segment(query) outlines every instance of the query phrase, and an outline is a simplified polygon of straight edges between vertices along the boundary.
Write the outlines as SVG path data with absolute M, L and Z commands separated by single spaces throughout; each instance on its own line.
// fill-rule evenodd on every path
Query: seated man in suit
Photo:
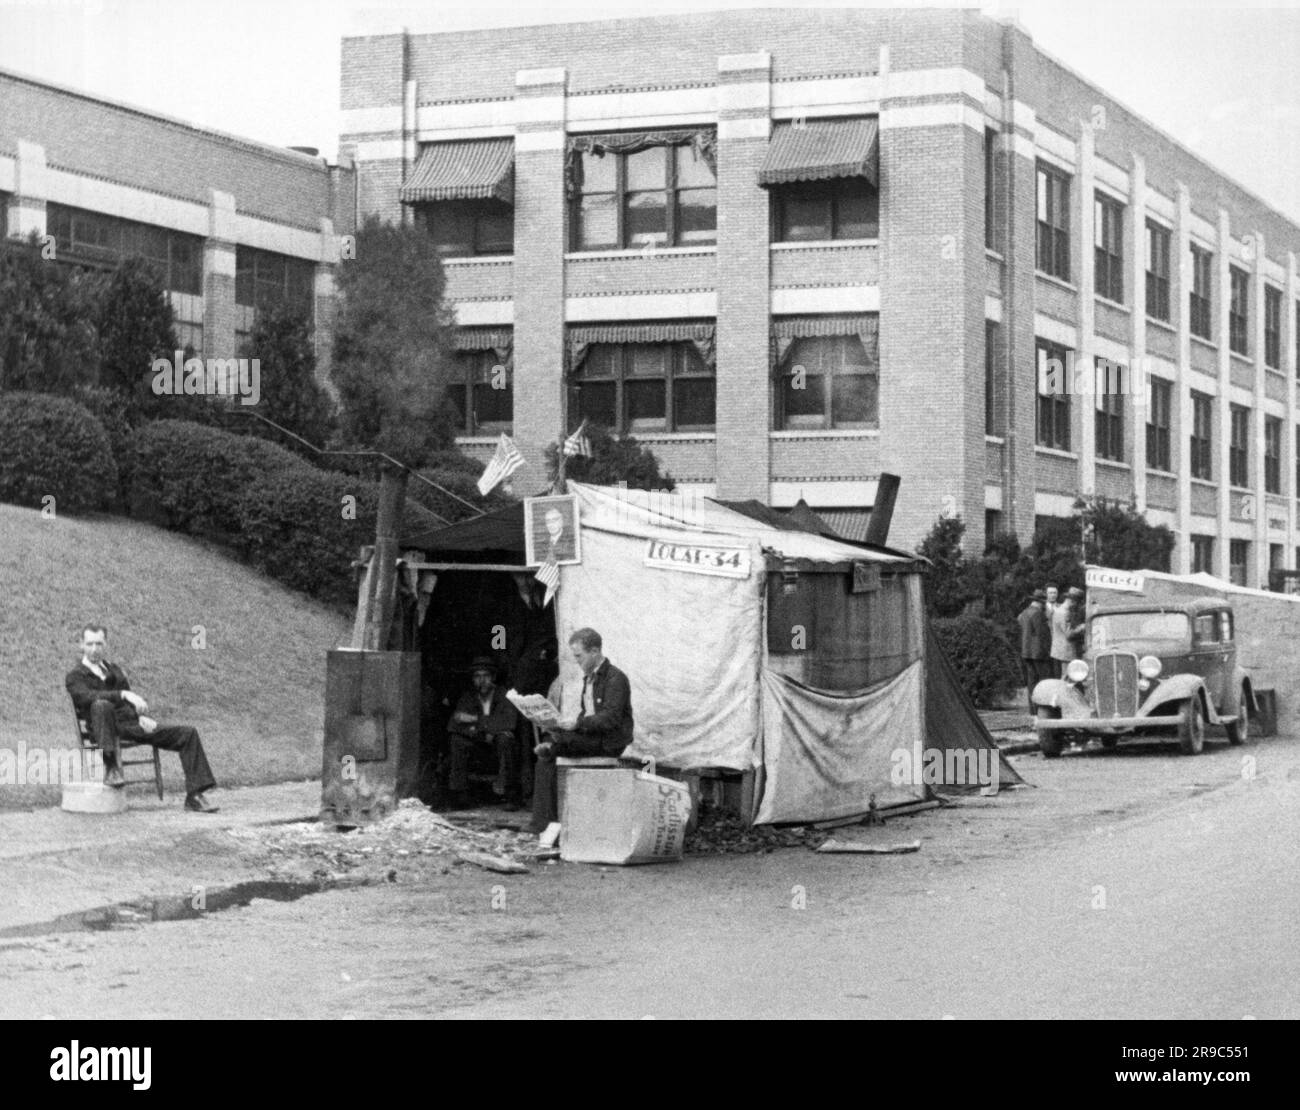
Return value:
M 203 795 L 215 782 L 197 731 L 189 726 L 161 726 L 143 713 L 149 708 L 144 699 L 130 690 L 130 684 L 121 668 L 106 661 L 106 628 L 89 624 L 82 630 L 82 661 L 66 675 L 65 683 L 80 718 L 85 721 L 93 741 L 100 746 L 105 762 L 105 784 L 112 786 L 124 786 L 124 778 L 120 765 L 120 739 L 125 738 L 180 754 L 186 781 L 185 810 L 209 813 L 218 811 Z
M 516 737 L 517 711 L 496 684 L 496 665 L 490 657 L 479 657 L 474 660 L 471 669 L 472 689 L 461 696 L 447 725 L 450 742 L 450 765 L 448 787 L 451 794 L 450 804 L 453 809 L 468 806 L 468 775 L 471 758 L 476 747 L 490 747 L 496 758 L 498 774 L 493 786 L 495 795 L 505 799 L 507 808 L 520 809 L 520 786 L 518 768 L 518 747 Z
M 618 756 L 633 740 L 633 720 L 630 685 L 627 676 L 604 657 L 602 637 L 595 630 L 583 627 L 569 637 L 569 646 L 584 677 L 580 703 L 574 706 L 561 706 L 561 728 L 547 732 L 544 740 L 534 749 L 538 758 L 534 778 L 533 831 L 540 832 L 557 817 L 555 757 Z

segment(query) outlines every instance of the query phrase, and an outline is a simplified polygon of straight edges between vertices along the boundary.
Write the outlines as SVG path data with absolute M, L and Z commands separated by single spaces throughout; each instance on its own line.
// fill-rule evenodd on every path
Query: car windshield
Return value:
M 1095 650 L 1121 644 L 1140 644 L 1146 650 L 1155 651 L 1183 646 L 1189 637 L 1189 623 L 1186 614 L 1179 612 L 1134 612 L 1099 615 L 1093 618 L 1090 628 L 1090 643 Z

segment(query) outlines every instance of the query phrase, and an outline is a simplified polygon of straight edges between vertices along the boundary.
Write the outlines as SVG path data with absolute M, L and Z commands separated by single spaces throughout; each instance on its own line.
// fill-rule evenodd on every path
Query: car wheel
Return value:
M 1045 758 L 1056 758 L 1060 756 L 1063 745 L 1063 738 L 1060 732 L 1053 730 L 1040 730 L 1038 738 L 1040 751 Z M 1056 720 L 1061 717 L 1060 708 L 1040 705 L 1037 709 L 1037 717 L 1041 720 Z
M 1114 735 L 1104 735 L 1100 738 L 1103 749 L 1108 750 L 1113 750 L 1117 748 L 1119 743 L 1119 737 Z
M 1246 743 L 1249 738 L 1249 701 L 1247 689 L 1243 688 L 1240 693 L 1237 720 L 1226 726 L 1227 735 L 1230 745 L 1240 745 Z
M 1178 733 L 1180 748 L 1184 755 L 1199 755 L 1203 751 L 1204 737 L 1204 720 L 1200 710 L 1199 699 L 1193 696 L 1184 703 L 1178 726 Z

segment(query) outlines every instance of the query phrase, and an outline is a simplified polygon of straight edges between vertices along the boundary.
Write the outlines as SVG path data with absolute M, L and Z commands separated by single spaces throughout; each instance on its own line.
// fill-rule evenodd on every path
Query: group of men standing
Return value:
M 1067 663 L 1082 656 L 1085 625 L 1083 609 L 1084 592 L 1076 587 L 1069 588 L 1064 599 L 1060 599 L 1057 587 L 1050 586 L 1035 591 L 1018 616 L 1021 633 L 1021 655 L 1030 712 L 1034 712 L 1032 697 L 1034 686 L 1044 678 L 1064 677 Z

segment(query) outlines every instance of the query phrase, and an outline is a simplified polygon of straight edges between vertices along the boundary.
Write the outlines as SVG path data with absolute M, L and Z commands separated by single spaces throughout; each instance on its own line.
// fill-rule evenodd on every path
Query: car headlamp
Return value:
M 1141 676 L 1147 679 L 1154 679 L 1158 677 L 1162 669 L 1162 663 L 1156 656 L 1148 655 L 1140 659 L 1138 665 L 1138 669 Z
M 1066 669 L 1066 678 L 1073 683 L 1081 683 L 1087 678 L 1089 671 L 1088 665 L 1083 659 L 1076 659 L 1069 662 Z

